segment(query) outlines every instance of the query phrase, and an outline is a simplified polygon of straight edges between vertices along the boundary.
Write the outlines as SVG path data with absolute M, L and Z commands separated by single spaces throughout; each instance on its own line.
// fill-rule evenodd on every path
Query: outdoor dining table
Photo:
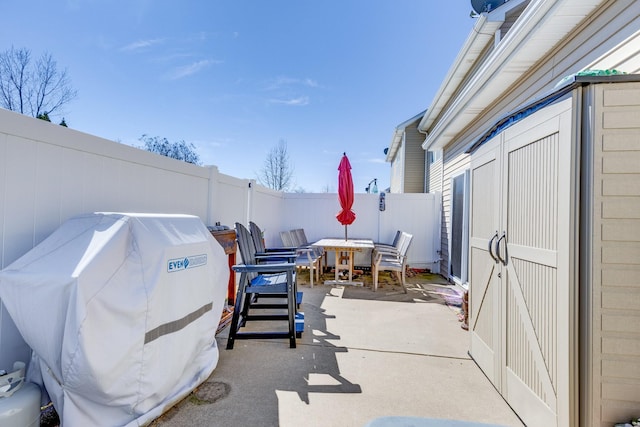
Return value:
M 354 285 L 362 286 L 364 282 L 356 282 L 353 280 L 354 260 L 355 253 L 373 249 L 374 245 L 373 240 L 366 239 L 324 238 L 312 244 L 312 246 L 321 247 L 326 251 L 335 251 L 335 279 L 326 281 L 325 284 L 331 284 Z M 340 272 L 344 270 L 348 270 L 348 280 L 339 279 Z M 347 253 L 347 264 L 342 264 L 341 261 L 340 253 Z

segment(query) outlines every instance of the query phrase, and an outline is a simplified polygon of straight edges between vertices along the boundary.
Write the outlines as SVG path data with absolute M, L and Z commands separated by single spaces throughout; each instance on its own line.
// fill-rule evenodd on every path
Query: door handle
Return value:
M 500 262 L 505 266 L 507 265 L 508 257 L 508 253 L 506 245 L 506 231 L 503 231 L 503 235 L 497 240 L 496 245 L 496 255 Z M 504 238 L 505 244 L 505 257 L 503 258 L 501 257 L 500 252 L 500 243 Z
M 496 231 L 495 234 L 490 240 L 488 244 L 488 250 L 490 255 L 496 264 L 497 262 L 498 264 L 499 260 L 494 254 L 492 249 L 494 240 L 498 238 L 498 231 Z

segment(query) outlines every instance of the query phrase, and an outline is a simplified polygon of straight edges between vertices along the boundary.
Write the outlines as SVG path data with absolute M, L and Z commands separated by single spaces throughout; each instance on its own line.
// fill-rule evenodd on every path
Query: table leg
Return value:
M 364 282 L 353 282 L 353 275 L 355 264 L 355 253 L 356 251 L 349 248 L 333 248 L 335 255 L 334 280 L 325 281 L 325 284 L 334 284 L 351 285 L 362 286 Z M 348 270 L 348 278 L 341 279 L 341 274 L 343 270 Z M 346 264 L 341 263 L 346 257 Z M 344 253 L 345 257 L 340 256 Z

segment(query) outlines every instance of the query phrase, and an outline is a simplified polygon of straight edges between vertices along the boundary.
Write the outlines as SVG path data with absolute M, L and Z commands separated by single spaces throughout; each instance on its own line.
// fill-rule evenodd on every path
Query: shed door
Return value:
M 470 353 L 487 376 L 500 392 L 502 367 L 500 307 L 501 282 L 500 275 L 501 267 L 491 249 L 495 243 L 500 225 L 499 217 L 500 209 L 500 144 L 496 147 L 487 146 L 482 154 L 474 155 L 471 162 L 471 202 L 469 250 L 469 288 L 470 292 L 469 309 L 469 329 L 471 333 Z
M 495 160 L 484 163 L 480 160 L 487 158 L 488 154 L 478 153 L 479 159 L 472 159 L 472 199 L 471 294 L 472 355 L 506 400 L 529 427 L 568 426 L 570 368 L 569 364 L 570 318 L 572 311 L 569 301 L 568 256 L 570 230 L 571 200 L 569 189 L 571 162 L 571 121 L 569 113 L 559 116 L 563 109 L 556 105 L 539 112 L 508 129 L 491 144 L 499 147 L 494 150 Z M 498 218 L 498 239 L 486 216 L 492 214 L 487 206 L 497 206 L 494 217 Z M 499 183 L 494 190 L 477 189 L 491 183 L 491 175 L 499 177 Z M 495 204 L 489 202 L 496 194 L 499 198 Z M 492 364 L 486 360 L 491 353 L 493 357 Z M 571 105 L 563 102 L 565 111 Z

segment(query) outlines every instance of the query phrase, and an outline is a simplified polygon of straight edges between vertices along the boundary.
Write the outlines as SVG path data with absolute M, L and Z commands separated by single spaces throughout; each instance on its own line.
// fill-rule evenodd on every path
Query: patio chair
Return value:
M 299 247 L 308 247 L 309 245 L 304 229 L 295 229 L 291 231 L 296 237 L 296 241 Z
M 254 243 L 249 230 L 241 224 L 236 223 L 236 231 L 238 247 L 244 264 L 233 266 L 234 271 L 240 273 L 237 295 L 226 348 L 232 349 L 236 339 L 245 339 L 288 338 L 291 349 L 296 347 L 296 338 L 302 331 L 303 327 L 297 328 L 300 323 L 296 324 L 298 297 L 295 284 L 295 263 L 291 262 L 278 263 L 268 262 L 268 256 L 257 256 Z M 287 330 L 271 331 L 250 331 L 242 330 L 248 322 L 253 321 L 287 321 Z M 285 302 L 264 303 L 262 298 L 267 299 L 277 298 Z M 263 314 L 254 314 L 256 310 L 269 310 Z M 282 259 L 281 254 L 275 254 L 278 258 Z
M 282 254 L 287 257 L 281 261 L 293 262 L 299 267 L 305 267 L 309 269 L 310 275 L 310 287 L 314 286 L 314 273 L 318 282 L 320 279 L 319 267 L 320 265 L 320 256 L 317 249 L 307 245 L 303 246 L 293 243 L 299 243 L 299 240 L 295 240 L 291 238 L 291 234 L 298 235 L 295 231 L 290 231 L 285 239 L 288 239 L 286 247 L 276 248 L 265 248 L 262 230 L 255 222 L 250 222 L 251 235 L 257 251 L 256 253 L 257 257 L 264 255 L 268 255 L 268 259 L 272 260 L 277 259 L 275 255 Z M 289 261 L 290 256 L 293 260 Z
M 299 248 L 296 250 L 297 254 L 296 260 L 295 262 L 297 267 L 305 267 L 309 269 L 310 281 L 310 287 L 313 288 L 314 284 L 314 276 L 319 283 L 320 277 L 322 255 L 319 255 L 317 251 L 314 248 L 308 247 L 306 248 Z
M 307 240 L 303 229 L 295 229 L 291 230 L 285 231 L 280 232 L 280 236 L 284 246 L 289 247 L 296 249 L 303 248 L 312 248 L 317 251 L 322 249 L 311 246 Z
M 253 264 L 280 263 L 295 263 L 297 255 L 295 250 L 286 249 L 281 251 L 275 250 L 271 252 L 268 250 L 257 251 L 255 244 L 255 240 L 252 233 L 240 223 L 236 223 L 236 238 L 242 259 L 244 264 L 252 265 Z M 298 306 L 301 302 L 301 292 L 297 296 Z M 260 233 L 259 228 L 257 229 Z
M 293 238 L 291 231 L 281 231 L 280 233 L 280 237 L 285 248 L 286 247 L 296 247 Z
M 315 280 L 320 281 L 320 277 L 322 262 L 322 248 L 318 248 L 308 245 L 300 245 L 299 233 L 294 230 L 280 232 L 280 236 L 284 246 L 295 248 L 297 254 L 296 261 L 296 267 L 305 267 L 309 269 L 310 275 L 310 287 L 313 287 L 314 283 L 314 277 L 315 275 Z M 304 238 L 306 241 L 306 236 Z
M 318 256 L 324 255 L 324 249 L 321 247 L 312 246 L 307 239 L 304 229 L 294 229 L 289 232 L 293 237 L 292 239 L 298 248 L 311 248 L 316 252 Z
M 397 230 L 393 240 L 391 244 L 380 242 L 378 242 L 374 243 L 374 248 L 385 248 L 392 247 L 396 249 L 398 248 L 398 244 L 403 231 Z
M 371 269 L 373 272 L 373 266 L 375 258 L 376 253 L 382 251 L 386 251 L 394 253 L 397 253 L 400 244 L 402 240 L 402 230 L 397 230 L 392 243 L 374 242 L 374 250 L 371 251 Z
M 322 261 L 322 257 L 324 252 L 322 248 L 311 246 L 307 239 L 304 229 L 295 229 L 289 231 L 289 237 L 294 245 L 295 245 L 298 256 L 296 260 L 296 265 L 300 267 L 305 267 L 309 269 L 310 279 L 310 287 L 313 288 L 315 275 L 317 281 L 320 281 L 320 276 Z
M 264 258 L 272 261 L 287 262 L 295 256 L 296 247 L 288 247 L 266 248 L 264 241 L 264 234 L 258 225 L 251 221 L 249 224 L 250 234 L 253 241 L 256 252 L 257 259 Z M 276 256 L 281 255 L 281 260 Z
M 374 291 L 377 291 L 379 276 L 380 271 L 391 271 L 395 272 L 402 286 L 404 293 L 407 293 L 406 284 L 406 255 L 412 240 L 412 235 L 403 231 L 398 240 L 398 248 L 374 248 L 372 258 L 372 272 L 374 287 Z
M 282 263 L 282 262 L 298 264 L 299 262 L 298 257 L 300 256 L 295 247 L 283 247 L 265 248 L 262 229 L 255 223 L 250 220 L 249 227 L 251 231 L 247 232 L 246 227 L 236 222 L 236 230 L 240 226 L 241 234 L 249 233 L 253 242 L 255 263 L 261 264 L 268 263 Z M 297 282 L 296 280 L 297 306 L 301 305 L 302 293 L 297 291 Z M 247 242 L 246 247 L 250 248 L 252 246 Z
M 400 230 L 398 230 L 391 244 L 383 243 L 374 243 L 374 248 L 371 253 L 371 266 L 372 272 L 374 268 L 374 264 L 376 256 L 380 254 L 391 255 L 397 256 L 399 253 L 400 247 L 405 241 L 409 233 L 404 233 Z

